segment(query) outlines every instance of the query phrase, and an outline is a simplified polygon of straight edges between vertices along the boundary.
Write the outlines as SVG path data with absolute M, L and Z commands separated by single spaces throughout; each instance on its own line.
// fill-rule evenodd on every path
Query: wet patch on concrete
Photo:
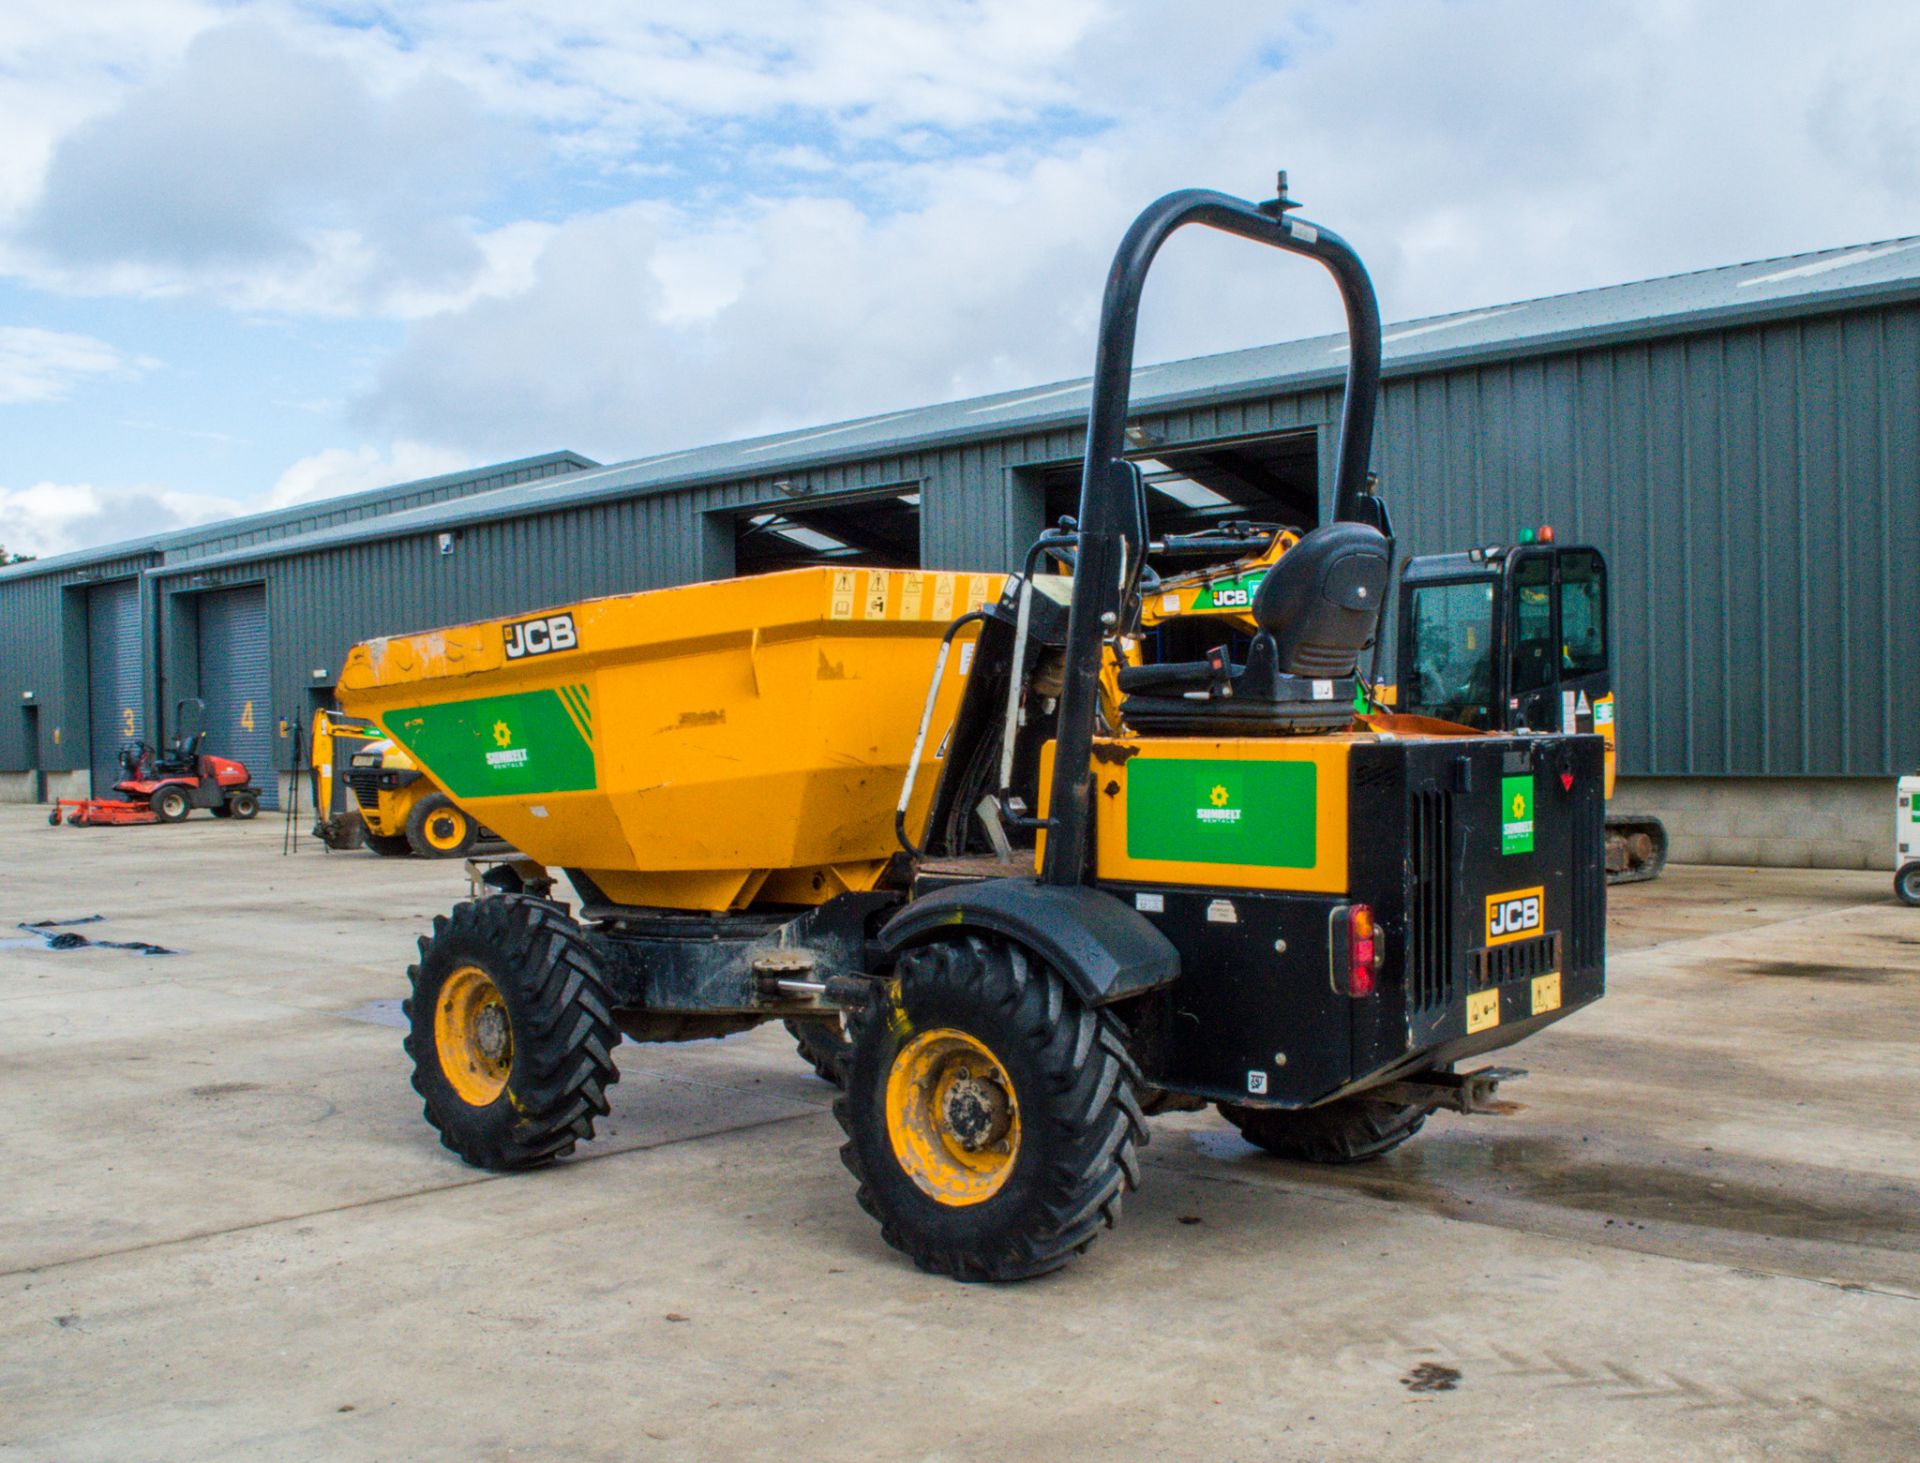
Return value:
M 402 1008 L 403 1003 L 399 998 L 369 1001 L 354 1009 L 338 1013 L 344 1019 L 403 1030 L 407 1029 L 410 1024 Z
M 1894 978 L 1894 972 L 1883 967 L 1786 960 L 1741 960 L 1730 962 L 1726 968 L 1734 973 L 1769 978 L 1871 984 L 1884 983 Z
M 1920 1187 L 1880 1175 L 1656 1142 L 1627 1142 L 1571 1133 L 1492 1134 L 1469 1131 L 1428 1133 L 1378 1162 L 1345 1169 L 1282 1162 L 1260 1152 L 1229 1130 L 1190 1132 L 1188 1151 L 1208 1167 L 1228 1166 L 1238 1178 L 1416 1207 L 1446 1218 L 1563 1235 L 1683 1257 L 1740 1264 L 1764 1257 L 1763 1268 L 1833 1280 L 1920 1289 Z

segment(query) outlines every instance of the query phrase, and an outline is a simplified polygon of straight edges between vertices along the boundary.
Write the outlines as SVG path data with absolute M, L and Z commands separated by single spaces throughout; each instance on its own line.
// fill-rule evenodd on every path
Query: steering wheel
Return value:
M 127 775 L 127 780 L 140 780 L 141 771 L 149 765 L 156 755 L 156 750 L 149 742 L 139 740 L 125 742 L 118 754 L 118 758 Z

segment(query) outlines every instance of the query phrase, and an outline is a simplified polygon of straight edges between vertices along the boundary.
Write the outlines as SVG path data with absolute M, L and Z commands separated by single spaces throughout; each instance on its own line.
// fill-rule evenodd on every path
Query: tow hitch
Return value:
M 1387 1101 L 1454 1111 L 1465 1114 L 1509 1114 L 1519 1110 L 1520 1104 L 1499 1098 L 1496 1093 L 1502 1080 L 1517 1080 L 1528 1075 L 1524 1068 L 1488 1067 L 1465 1073 L 1429 1072 L 1381 1085 L 1365 1095 Z

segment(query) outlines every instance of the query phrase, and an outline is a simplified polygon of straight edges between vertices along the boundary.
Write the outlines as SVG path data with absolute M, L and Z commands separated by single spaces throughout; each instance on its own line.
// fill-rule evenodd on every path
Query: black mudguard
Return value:
M 1111 894 L 1085 885 L 1045 885 L 1030 877 L 989 879 L 950 887 L 913 901 L 882 928 L 878 939 L 889 958 L 911 946 L 953 931 L 969 929 L 998 935 L 1021 944 L 1057 971 L 1086 1003 L 1098 1006 L 1173 983 L 1180 974 L 1180 958 L 1172 943 L 1131 906 Z

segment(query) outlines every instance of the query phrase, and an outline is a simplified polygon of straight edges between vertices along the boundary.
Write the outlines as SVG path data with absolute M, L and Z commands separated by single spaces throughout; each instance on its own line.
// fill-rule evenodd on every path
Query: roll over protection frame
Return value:
M 1085 881 L 1094 784 L 1090 764 L 1102 643 L 1126 621 L 1125 600 L 1132 595 L 1147 550 L 1138 479 L 1124 452 L 1139 304 L 1146 276 L 1159 249 L 1177 229 L 1195 223 L 1317 260 L 1333 275 L 1344 304 L 1350 348 L 1335 466 L 1334 519 L 1371 522 L 1368 467 L 1380 383 L 1381 329 L 1377 300 L 1364 265 L 1349 243 L 1330 230 L 1293 215 L 1282 172 L 1276 199 L 1259 205 L 1209 190 L 1180 190 L 1155 201 L 1136 218 L 1116 252 L 1106 284 L 1096 354 L 1077 528 L 1077 549 L 1049 805 L 1042 881 L 1053 886 Z

